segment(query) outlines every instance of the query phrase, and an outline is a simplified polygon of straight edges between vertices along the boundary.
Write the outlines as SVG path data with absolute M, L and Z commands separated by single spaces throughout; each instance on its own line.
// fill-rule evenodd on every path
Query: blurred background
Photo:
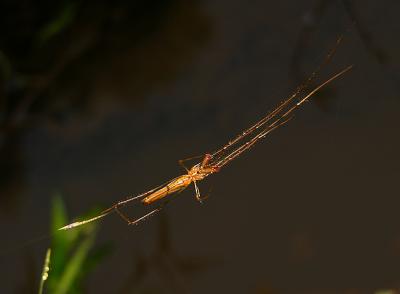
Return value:
M 288 1 L 185 0 L 43 1 L 2 1 L 0 5 L 0 226 L 2 238 L 0 245 L 1 293 L 37 293 L 46 249 L 53 248 L 47 293 L 400 293 L 400 273 L 399 168 L 400 44 L 399 0 L 337 1 L 320 0 Z M 146 191 L 184 172 L 176 161 L 216 150 L 291 94 L 321 62 L 343 32 L 344 39 L 332 60 L 319 75 L 320 82 L 351 63 L 355 65 L 353 70 L 327 87 L 296 113 L 296 118 L 215 175 L 199 184 L 204 195 L 212 188 L 204 205 L 195 201 L 193 187 L 188 188 L 159 215 L 136 227 L 129 227 L 115 214 L 87 229 L 66 232 L 67 236 L 39 239 L 57 225 L 110 205 L 119 199 Z

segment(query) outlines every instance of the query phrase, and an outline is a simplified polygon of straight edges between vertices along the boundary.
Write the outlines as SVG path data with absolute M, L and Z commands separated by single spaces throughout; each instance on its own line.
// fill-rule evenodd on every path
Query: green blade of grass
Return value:
M 56 289 L 57 290 L 53 292 L 57 294 L 62 294 L 69 293 L 69 291 L 80 274 L 81 269 L 93 244 L 95 236 L 93 233 L 83 240 L 77 249 L 75 253 L 66 265 L 57 285 Z
M 50 39 L 60 33 L 68 27 L 73 20 L 76 14 L 76 5 L 69 3 L 67 3 L 55 18 L 40 30 L 38 36 L 38 45 L 41 46 Z
M 54 270 L 53 275 L 55 277 L 60 277 L 62 269 L 68 255 L 68 253 L 74 245 L 79 236 L 79 231 L 72 231 L 67 234 L 62 234 L 58 233 L 58 228 L 66 223 L 68 218 L 64 204 L 60 195 L 56 195 L 52 200 L 51 223 L 51 231 L 53 235 L 52 246 L 54 253 L 52 262 Z
M 48 277 L 50 268 L 51 249 L 49 247 L 47 250 L 43 268 L 40 282 L 39 289 L 38 293 L 41 294 L 43 293 L 44 284 Z

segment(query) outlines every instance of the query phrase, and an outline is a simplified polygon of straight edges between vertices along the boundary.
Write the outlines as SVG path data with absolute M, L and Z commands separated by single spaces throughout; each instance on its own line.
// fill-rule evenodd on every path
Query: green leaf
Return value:
M 68 261 L 65 267 L 62 275 L 59 280 L 56 288 L 54 293 L 59 294 L 70 293 L 69 291 L 75 282 L 80 273 L 83 264 L 88 255 L 89 251 L 93 244 L 95 235 L 91 234 L 83 240 L 72 257 Z
M 54 36 L 58 34 L 64 30 L 73 20 L 76 14 L 76 4 L 70 2 L 65 5 L 56 18 L 51 21 L 44 27 L 39 31 L 38 40 L 38 45 L 40 46 L 42 45 Z
M 111 250 L 111 246 L 104 246 L 96 250 L 92 250 L 94 243 L 96 232 L 97 224 L 93 223 L 83 226 L 64 231 L 59 231 L 59 228 L 67 224 L 69 221 L 62 199 L 60 195 L 55 195 L 52 200 L 51 217 L 52 247 L 52 271 L 48 283 L 49 293 L 59 294 L 67 293 L 71 294 L 76 293 L 81 293 L 81 286 L 84 280 L 89 273 Z M 101 210 L 99 209 L 94 209 L 83 217 L 84 219 L 98 214 Z
M 70 251 L 78 237 L 79 231 L 63 232 L 57 230 L 66 223 L 68 218 L 66 212 L 65 207 L 62 200 L 60 195 L 56 195 L 52 201 L 51 224 L 51 233 L 53 236 L 52 243 L 53 253 L 53 259 L 52 263 L 54 268 L 54 272 L 52 274 L 56 277 L 60 276 L 61 272 L 69 251 Z

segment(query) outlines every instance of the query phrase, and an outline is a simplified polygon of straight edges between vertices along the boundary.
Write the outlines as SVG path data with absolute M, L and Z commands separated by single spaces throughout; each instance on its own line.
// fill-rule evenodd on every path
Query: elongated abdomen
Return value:
M 146 197 L 142 200 L 142 203 L 146 204 L 150 204 L 156 201 L 161 199 L 170 194 L 174 193 L 183 189 L 187 187 L 192 181 L 190 176 L 188 175 L 182 175 L 165 186 L 157 190 Z

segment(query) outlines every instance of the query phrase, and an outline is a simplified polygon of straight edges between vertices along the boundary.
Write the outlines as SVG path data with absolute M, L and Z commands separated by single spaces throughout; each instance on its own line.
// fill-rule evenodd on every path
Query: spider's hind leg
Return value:
M 204 197 L 201 196 L 200 191 L 195 180 L 193 182 L 195 189 L 196 196 L 196 200 L 202 204 L 204 200 L 205 200 L 209 197 L 208 195 Z
M 160 212 L 163 207 L 163 205 L 162 205 L 158 207 L 149 212 L 142 216 L 136 219 L 131 219 L 122 212 L 117 206 L 114 208 L 115 210 L 122 219 L 127 222 L 128 225 L 136 225 L 159 212 Z

